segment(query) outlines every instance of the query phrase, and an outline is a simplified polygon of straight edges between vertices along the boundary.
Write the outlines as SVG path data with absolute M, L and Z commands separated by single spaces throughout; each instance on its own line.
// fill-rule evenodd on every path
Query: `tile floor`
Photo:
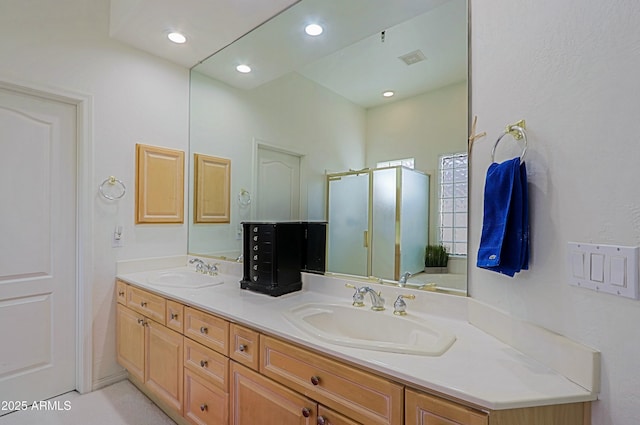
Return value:
M 59 405 L 64 408 L 65 402 L 71 408 L 66 411 L 29 410 L 11 413 L 0 417 L 0 425 L 125 425 L 176 425 L 173 421 L 168 417 L 154 404 L 128 381 L 122 381 L 112 385 L 90 393 L 81 395 L 75 392 L 68 393 L 54 398 L 52 401 L 59 401 Z

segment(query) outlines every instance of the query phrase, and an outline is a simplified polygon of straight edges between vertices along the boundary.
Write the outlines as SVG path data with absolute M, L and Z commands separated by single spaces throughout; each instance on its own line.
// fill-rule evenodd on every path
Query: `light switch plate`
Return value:
M 634 299 L 638 299 L 638 259 L 639 247 L 633 247 L 586 243 L 569 242 L 567 254 L 569 284 L 576 286 L 610 294 Z

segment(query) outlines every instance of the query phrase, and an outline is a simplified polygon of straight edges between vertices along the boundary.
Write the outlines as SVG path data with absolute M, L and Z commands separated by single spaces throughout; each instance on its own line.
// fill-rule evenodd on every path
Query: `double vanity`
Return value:
M 129 379 L 178 423 L 252 425 L 256 424 L 443 425 L 585 425 L 590 423 L 590 402 L 597 398 L 599 360 L 598 353 L 542 329 L 512 319 L 469 298 L 309 274 L 303 274 L 303 290 L 277 297 L 240 289 L 241 265 L 222 261 L 212 273 L 197 272 L 183 257 L 119 263 L 116 285 L 117 307 L 117 353 L 120 364 L 128 370 Z

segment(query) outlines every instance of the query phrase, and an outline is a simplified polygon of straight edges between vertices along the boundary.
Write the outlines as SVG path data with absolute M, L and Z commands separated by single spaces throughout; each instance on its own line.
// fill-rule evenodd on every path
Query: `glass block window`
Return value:
M 394 160 L 379 162 L 377 164 L 377 168 L 382 168 L 396 166 L 403 166 L 412 169 L 414 169 L 415 159 L 413 158 L 408 158 L 404 159 Z
M 440 156 L 438 175 L 439 179 L 439 241 L 451 255 L 467 256 L 468 179 L 468 153 L 457 153 L 455 154 L 448 154 Z

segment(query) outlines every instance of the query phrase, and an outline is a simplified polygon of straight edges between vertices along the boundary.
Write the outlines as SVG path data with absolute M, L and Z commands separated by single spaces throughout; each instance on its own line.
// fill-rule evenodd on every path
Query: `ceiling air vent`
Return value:
M 419 50 L 415 50 L 399 57 L 406 65 L 412 65 L 416 63 L 420 62 L 426 59 L 426 57 L 423 52 Z

